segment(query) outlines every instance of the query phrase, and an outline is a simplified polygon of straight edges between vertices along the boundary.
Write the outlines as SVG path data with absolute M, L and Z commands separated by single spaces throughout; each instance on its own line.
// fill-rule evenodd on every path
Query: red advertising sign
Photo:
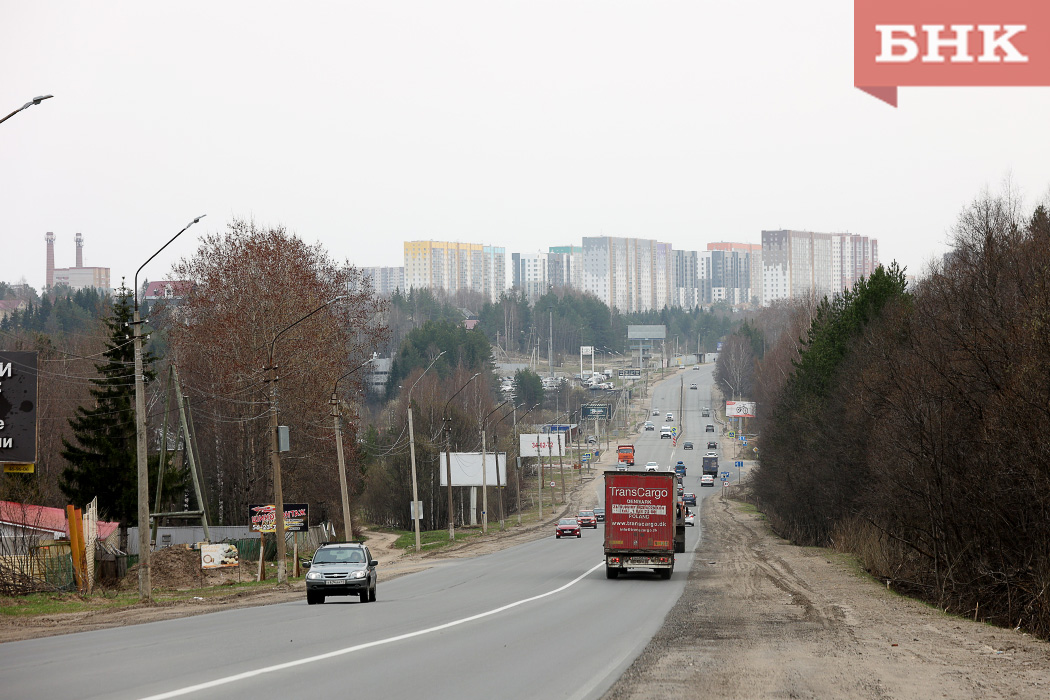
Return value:
M 855 86 L 896 107 L 898 86 L 1050 86 L 1050 3 L 1042 0 L 855 0 Z
M 249 506 L 249 512 L 251 530 L 258 532 L 275 532 L 276 526 L 276 507 L 272 504 L 257 504 Z M 308 531 L 308 504 L 292 504 L 286 503 L 284 511 L 284 522 L 286 532 L 303 532 Z

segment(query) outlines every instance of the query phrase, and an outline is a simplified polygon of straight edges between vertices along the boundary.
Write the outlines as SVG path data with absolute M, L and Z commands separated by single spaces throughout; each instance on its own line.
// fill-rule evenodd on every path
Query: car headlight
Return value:
M 351 573 L 350 577 L 356 579 L 360 579 L 365 577 L 366 572 L 362 570 L 358 570 Z
M 323 573 L 319 572 L 312 571 L 307 574 L 306 578 L 309 580 L 316 580 L 323 579 Z

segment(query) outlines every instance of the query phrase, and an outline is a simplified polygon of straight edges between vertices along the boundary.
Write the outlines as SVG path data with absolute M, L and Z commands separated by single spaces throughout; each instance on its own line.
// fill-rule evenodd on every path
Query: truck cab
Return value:
M 619 445 L 617 449 L 618 459 L 618 464 L 625 464 L 629 466 L 634 466 L 635 462 L 635 448 L 633 444 L 627 445 Z

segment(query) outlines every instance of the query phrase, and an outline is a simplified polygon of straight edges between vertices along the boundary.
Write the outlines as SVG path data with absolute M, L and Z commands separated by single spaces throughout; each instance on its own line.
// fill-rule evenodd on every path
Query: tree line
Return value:
M 1046 206 L 1027 213 L 1010 194 L 982 197 L 964 210 L 952 230 L 951 251 L 912 286 L 895 265 L 878 269 L 847 292 L 832 299 L 802 301 L 768 308 L 730 340 L 742 354 L 751 353 L 753 371 L 747 372 L 758 407 L 760 458 L 750 495 L 779 533 L 800 544 L 831 546 L 857 554 L 869 573 L 896 589 L 948 611 L 1050 637 L 1050 409 L 1050 219 Z M 723 392 L 731 372 L 722 355 L 718 370 Z

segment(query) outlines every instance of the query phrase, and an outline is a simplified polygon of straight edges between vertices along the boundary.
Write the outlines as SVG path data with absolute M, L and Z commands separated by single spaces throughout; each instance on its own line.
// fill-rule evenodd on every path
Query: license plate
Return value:
M 345 580 L 327 580 L 325 585 L 341 585 L 345 583 Z

